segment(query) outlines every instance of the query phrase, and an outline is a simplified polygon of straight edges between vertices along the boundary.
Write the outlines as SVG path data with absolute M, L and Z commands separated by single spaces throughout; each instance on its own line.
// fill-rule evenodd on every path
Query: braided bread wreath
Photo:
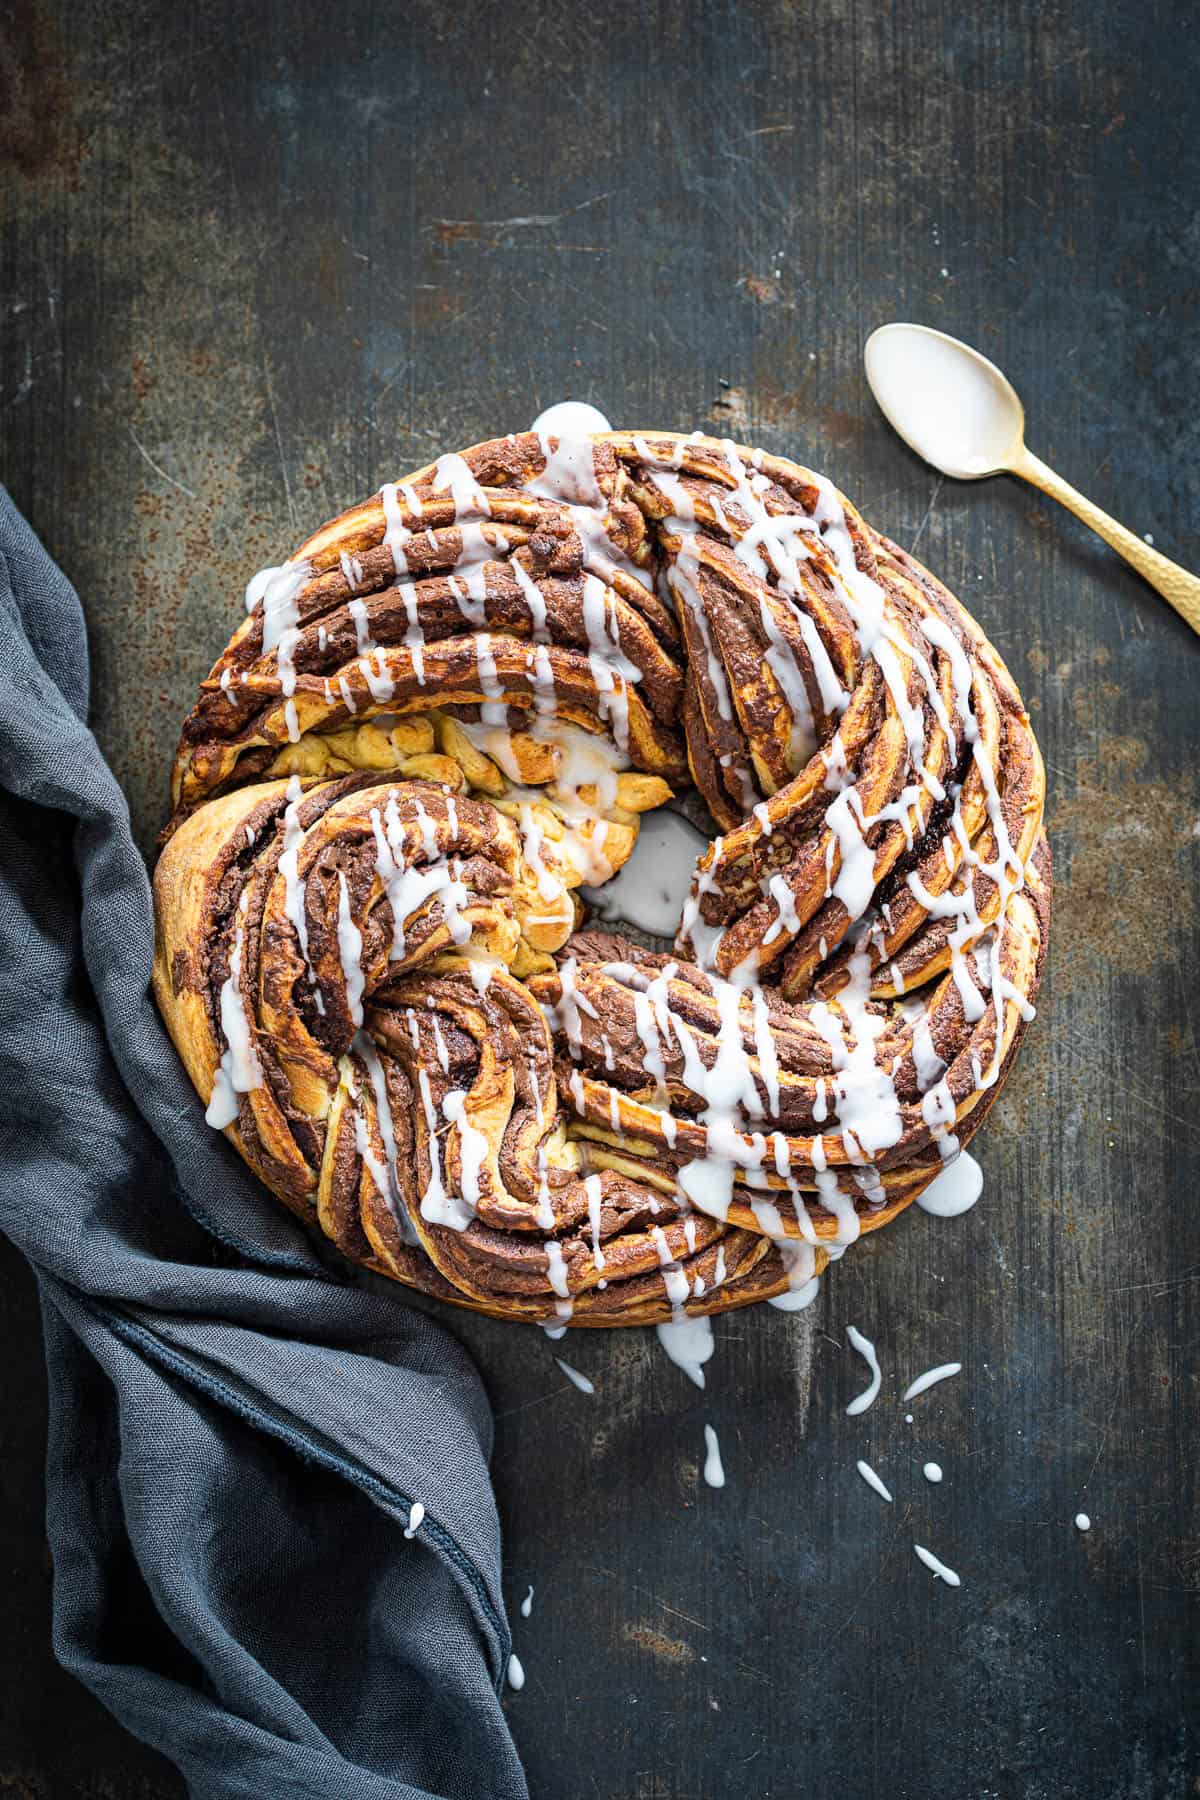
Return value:
M 580 437 L 513 434 L 440 459 L 337 518 L 247 589 L 247 615 L 201 688 L 174 763 L 174 814 L 156 874 L 156 998 L 209 1117 L 274 1193 L 355 1261 L 440 1298 L 503 1318 L 600 1326 L 655 1323 L 761 1301 L 804 1305 L 825 1262 L 908 1206 L 975 1132 L 1011 1065 L 1042 974 L 1052 889 L 1041 758 L 1012 677 L 972 617 L 929 572 L 860 517 L 827 480 L 789 461 L 700 435 L 612 432 Z M 586 929 L 579 888 L 602 883 L 628 860 L 643 814 L 692 784 L 720 831 L 697 864 L 672 955 Z

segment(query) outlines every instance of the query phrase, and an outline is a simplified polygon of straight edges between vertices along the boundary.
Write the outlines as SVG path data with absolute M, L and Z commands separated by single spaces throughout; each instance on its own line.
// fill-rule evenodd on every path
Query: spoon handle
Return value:
M 1109 544 L 1149 582 L 1196 632 L 1200 634 L 1200 580 L 1148 545 L 1080 493 L 1022 445 L 1021 452 L 1011 466 L 1011 470 L 1064 505 Z

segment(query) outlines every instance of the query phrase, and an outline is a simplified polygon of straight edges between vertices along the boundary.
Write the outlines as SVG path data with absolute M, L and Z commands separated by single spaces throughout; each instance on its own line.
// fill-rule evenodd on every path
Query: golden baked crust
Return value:
M 174 813 L 156 874 L 155 992 L 166 1023 L 209 1113 L 272 1191 L 355 1260 L 429 1293 L 497 1316 L 592 1325 L 642 1324 L 804 1290 L 828 1257 L 907 1207 L 975 1131 L 1003 1082 L 1031 1013 L 1046 950 L 1051 888 L 1041 758 L 1013 679 L 970 615 L 926 569 L 867 524 L 825 480 L 791 462 L 697 435 L 613 432 L 580 441 L 520 433 L 438 460 L 320 529 L 286 564 L 251 583 L 252 608 L 209 675 L 183 731 L 173 774 Z M 691 783 L 722 831 L 699 864 L 672 958 L 586 929 L 578 889 L 620 868 L 634 847 L 640 815 Z

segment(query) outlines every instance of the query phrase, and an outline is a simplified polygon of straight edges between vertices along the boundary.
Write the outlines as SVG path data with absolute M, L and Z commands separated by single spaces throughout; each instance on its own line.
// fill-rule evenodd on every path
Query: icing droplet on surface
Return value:
M 534 1587 L 530 1585 L 526 1595 L 520 1605 L 520 1611 L 522 1616 L 526 1618 L 530 1617 L 532 1612 L 534 1591 Z
M 570 436 L 610 431 L 612 427 L 605 415 L 589 403 L 574 401 L 562 401 L 554 404 L 542 411 L 534 421 L 530 429 L 536 433 Z
M 938 1366 L 927 1371 L 915 1379 L 903 1393 L 902 1400 L 907 1401 L 916 1397 L 938 1383 L 959 1373 L 962 1367 L 961 1363 L 954 1362 Z
M 1081 1532 L 1086 1532 L 1090 1530 L 1091 1526 L 1091 1519 L 1085 1512 L 1080 1512 L 1075 1515 L 1074 1524 L 1077 1530 Z
M 868 1463 L 860 1459 L 856 1465 L 858 1472 L 866 1484 L 883 1499 L 890 1504 L 893 1503 L 893 1496 L 880 1477 Z
M 425 1506 L 419 1502 L 414 1502 L 410 1510 L 408 1524 L 404 1532 L 404 1537 L 410 1540 L 414 1538 L 425 1517 Z
M 977 1202 L 982 1192 L 983 1176 L 979 1164 L 969 1153 L 962 1151 L 936 1176 L 934 1180 L 917 1198 L 916 1204 L 925 1212 L 938 1217 L 955 1217 L 971 1209 Z
M 554 1358 L 555 1362 L 566 1377 L 578 1390 L 587 1395 L 593 1395 L 595 1391 L 594 1383 L 586 1376 L 558 1356 Z
M 704 1467 L 704 1479 L 711 1488 L 722 1488 L 725 1484 L 725 1477 L 716 1430 L 710 1425 L 706 1423 L 704 1430 L 707 1452 Z
M 691 1317 L 680 1312 L 670 1322 L 657 1325 L 656 1330 L 659 1342 L 671 1361 L 678 1367 L 702 1390 L 706 1384 L 703 1366 L 711 1357 L 715 1348 L 711 1321 L 707 1316 Z
M 507 1667 L 507 1677 L 508 1685 L 515 1691 L 519 1691 L 525 1686 L 525 1673 L 521 1662 L 515 1652 L 510 1655 Z
M 943 1478 L 943 1472 L 940 1466 L 935 1462 L 926 1462 L 923 1468 L 923 1473 L 927 1481 L 934 1484 L 940 1483 Z
M 881 1371 L 873 1344 L 853 1326 L 848 1326 L 847 1334 L 853 1347 L 866 1361 L 871 1372 L 871 1379 L 866 1389 L 846 1406 L 847 1415 L 855 1416 L 865 1412 L 873 1403 L 879 1392 L 881 1381 Z
M 914 1551 L 921 1562 L 937 1577 L 949 1586 L 957 1588 L 961 1585 L 961 1577 L 921 1544 L 914 1543 Z

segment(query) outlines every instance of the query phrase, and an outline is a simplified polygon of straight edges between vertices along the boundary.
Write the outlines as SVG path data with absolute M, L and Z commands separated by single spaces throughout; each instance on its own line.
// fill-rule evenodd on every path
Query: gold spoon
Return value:
M 879 327 L 867 341 L 864 354 L 867 378 L 879 407 L 896 431 L 917 454 L 950 478 L 969 480 L 1006 472 L 1022 477 L 1067 507 L 1129 562 L 1196 631 L 1200 634 L 1200 579 L 1165 557 L 1088 500 L 1027 449 L 1024 440 L 1024 411 L 1019 397 L 1003 373 L 985 357 L 961 341 L 929 327 L 899 322 Z

